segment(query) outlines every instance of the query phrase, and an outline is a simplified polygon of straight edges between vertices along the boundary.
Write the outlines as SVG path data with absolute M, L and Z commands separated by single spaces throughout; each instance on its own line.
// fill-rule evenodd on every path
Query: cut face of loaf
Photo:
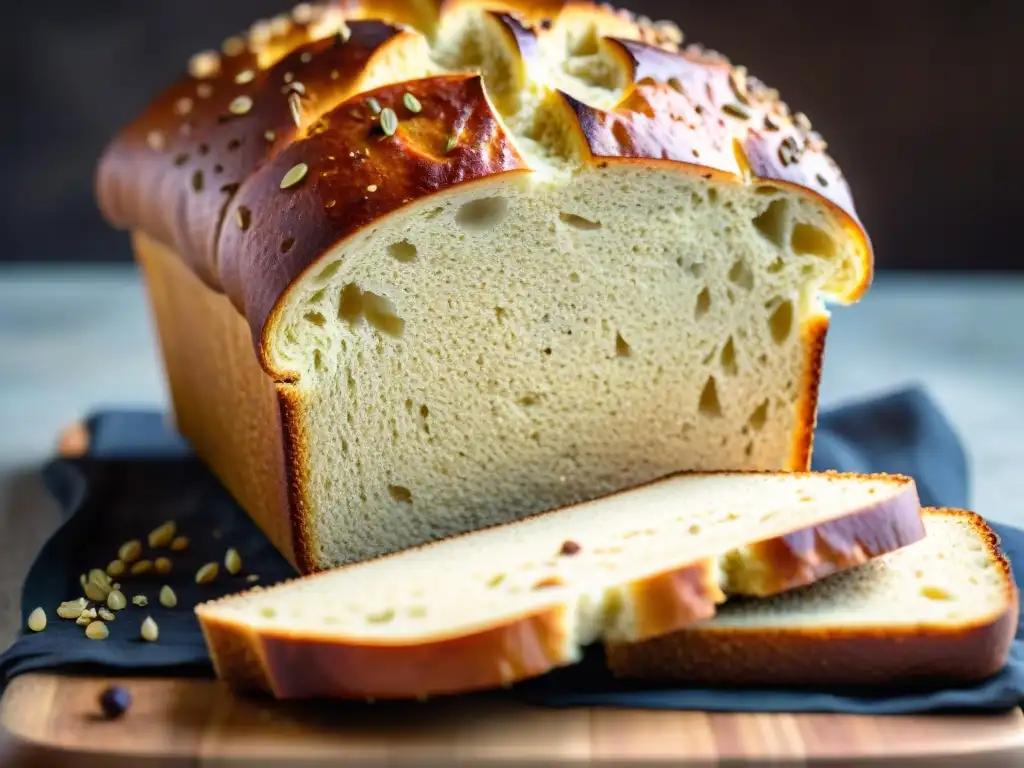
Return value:
M 110 220 L 140 230 L 178 251 L 212 291 L 223 291 L 244 317 L 279 401 L 290 534 L 274 540 L 304 572 L 365 559 L 420 543 L 600 496 L 682 470 L 804 469 L 808 466 L 827 316 L 821 297 L 853 302 L 871 281 L 871 254 L 844 181 L 803 115 L 793 116 L 774 93 L 719 56 L 695 48 L 679 49 L 673 27 L 653 28 L 625 14 L 583 4 L 519 7 L 464 2 L 410 7 L 329 5 L 251 34 L 248 47 L 176 86 L 113 144 L 101 164 L 98 192 Z M 189 437 L 239 499 L 251 481 L 236 455 L 193 428 Z M 182 425 L 219 422 L 224 415 L 191 388 L 192 373 L 169 370 Z M 256 516 L 268 532 L 282 527 L 261 512 Z
M 606 657 L 616 675 L 668 683 L 750 685 L 894 685 L 917 683 L 973 682 L 991 676 L 1003 666 L 1017 627 L 1020 600 L 1008 563 L 998 550 L 998 539 L 979 516 L 965 511 L 928 509 L 923 517 L 928 537 L 911 546 L 809 586 L 766 600 L 731 600 L 711 619 L 679 632 L 640 643 L 608 645 Z
M 908 478 L 841 475 L 726 473 L 676 476 L 637 489 L 359 564 L 204 604 L 196 609 L 219 676 L 234 686 L 264 688 L 279 697 L 411 698 L 504 686 L 578 660 L 582 646 L 600 640 L 626 642 L 662 635 L 711 616 L 726 594 L 769 595 L 804 584 L 918 540 L 923 534 L 915 485 Z

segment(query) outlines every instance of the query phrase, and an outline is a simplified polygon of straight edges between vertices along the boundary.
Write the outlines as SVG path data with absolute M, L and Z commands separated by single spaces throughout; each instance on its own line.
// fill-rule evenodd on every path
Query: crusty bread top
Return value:
M 871 630 L 897 632 L 906 628 L 941 627 L 961 629 L 991 621 L 1017 603 L 1016 588 L 1009 563 L 999 550 L 998 539 L 980 516 L 968 511 L 945 509 L 927 509 L 924 514 L 926 538 L 910 546 L 798 590 L 763 600 L 733 599 L 720 608 L 717 616 L 694 628 L 711 632 L 771 632 L 775 631 L 849 633 Z
M 720 56 L 693 46 L 680 50 L 678 30 L 597 5 L 463 0 L 438 6 L 429 0 L 411 3 L 377 2 L 296 6 L 293 15 L 255 24 L 245 36 L 225 40 L 222 53 L 206 52 L 192 59 L 189 74 L 157 99 L 111 143 L 98 167 L 97 188 L 102 211 L 115 225 L 141 229 L 177 250 L 209 286 L 225 291 L 247 319 L 257 340 L 288 287 L 332 248 L 401 207 L 463 184 L 511 172 L 550 178 L 614 162 L 677 168 L 713 183 L 784 187 L 820 201 L 854 245 L 825 291 L 842 300 L 856 300 L 871 279 L 871 252 L 842 176 L 803 114 L 792 115 L 777 95 Z M 384 126 L 380 113 L 390 108 L 398 127 Z
M 713 473 L 678 475 L 622 493 L 267 588 L 259 588 L 197 607 L 199 619 L 237 622 L 259 632 L 373 644 L 420 644 L 475 632 L 558 607 L 566 609 L 570 643 L 578 646 L 603 637 L 635 641 L 670 628 L 642 602 L 659 599 L 651 580 L 696 568 L 709 593 L 775 593 L 912 542 L 924 535 L 914 481 L 904 477 L 797 473 Z M 678 616 L 685 625 L 694 617 Z

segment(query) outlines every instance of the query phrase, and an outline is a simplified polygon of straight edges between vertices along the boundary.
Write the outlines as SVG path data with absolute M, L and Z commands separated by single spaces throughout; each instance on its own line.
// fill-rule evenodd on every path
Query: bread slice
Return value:
M 960 510 L 927 509 L 923 518 L 928 537 L 912 546 L 792 592 L 764 600 L 730 599 L 714 618 L 673 634 L 635 644 L 609 644 L 606 660 L 616 675 L 665 683 L 752 685 L 880 685 L 973 682 L 995 674 L 1004 664 L 1018 624 L 1019 595 L 1007 561 L 999 552 L 997 537 L 977 514 Z
M 593 498 L 682 470 L 807 469 L 828 315 L 822 300 L 855 301 L 870 284 L 873 257 L 844 179 L 804 115 L 792 113 L 776 94 L 716 53 L 679 45 L 679 31 L 589 3 L 418 2 L 311 5 L 224 43 L 225 54 L 206 53 L 111 144 L 99 166 L 97 185 L 102 210 L 112 223 L 133 230 L 157 316 L 178 423 L 193 445 L 283 552 L 302 572 L 322 569 Z
M 196 610 L 218 674 L 233 686 L 263 688 L 280 697 L 410 698 L 504 686 L 578 660 L 583 645 L 600 640 L 635 641 L 667 633 L 712 615 L 726 593 L 768 595 L 803 584 L 918 540 L 924 534 L 914 482 L 902 477 L 813 474 L 681 474 L 630 491 L 378 559 L 200 605 Z

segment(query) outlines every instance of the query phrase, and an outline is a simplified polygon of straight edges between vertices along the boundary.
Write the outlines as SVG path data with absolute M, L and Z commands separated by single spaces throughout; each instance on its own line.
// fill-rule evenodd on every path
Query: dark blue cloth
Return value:
M 160 584 L 170 583 L 183 606 L 245 588 L 245 573 L 258 573 L 264 585 L 295 575 L 293 571 L 179 437 L 168 432 L 159 413 L 103 412 L 89 419 L 90 450 L 84 458 L 51 462 L 44 470 L 45 481 L 64 509 L 65 522 L 42 549 L 28 575 L 22 597 L 23 620 L 37 606 L 45 607 L 51 620 L 45 632 L 24 634 L 0 659 L 0 688 L 16 675 L 37 669 L 126 674 L 211 675 L 210 664 L 198 625 L 190 609 L 163 609 L 156 598 Z M 819 711 L 881 714 L 946 710 L 1003 710 L 1024 703 L 1024 630 L 1019 630 L 1009 665 L 1001 674 L 982 684 L 957 689 L 893 691 L 672 688 L 656 690 L 613 680 L 603 667 L 600 649 L 592 650 L 582 664 L 527 683 L 506 694 L 549 706 L 605 706 L 723 711 Z M 923 391 L 913 389 L 822 414 L 816 436 L 814 468 L 866 472 L 898 472 L 916 477 L 923 503 L 932 506 L 968 507 L 968 475 L 965 455 L 954 431 Z M 78 574 L 112 560 L 121 542 L 138 537 L 171 518 L 192 541 L 188 551 L 174 554 L 174 570 L 170 575 L 122 579 L 127 597 L 141 592 L 149 598 L 149 609 L 120 611 L 105 642 L 89 641 L 73 622 L 58 620 L 53 611 L 61 601 L 79 596 Z M 213 586 L 196 587 L 193 574 L 202 563 L 221 560 L 228 545 L 241 552 L 246 570 L 235 578 L 223 573 Z M 995 525 L 1016 572 L 1024 574 L 1024 532 Z M 160 642 L 151 644 L 138 640 L 140 621 L 149 612 L 160 626 Z

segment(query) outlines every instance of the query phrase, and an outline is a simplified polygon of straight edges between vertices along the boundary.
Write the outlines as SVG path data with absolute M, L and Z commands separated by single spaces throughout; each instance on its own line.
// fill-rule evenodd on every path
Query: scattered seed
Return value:
M 97 609 L 94 607 L 90 607 L 82 610 L 82 617 L 91 620 L 97 618 Z
M 272 130 L 268 130 L 264 132 L 264 137 L 266 141 L 270 142 L 274 142 L 276 139 L 276 133 Z
M 242 560 L 237 550 L 233 548 L 229 548 L 225 555 L 224 564 L 227 571 L 232 575 L 237 575 L 242 569 Z
M 34 632 L 40 632 L 44 630 L 47 623 L 47 619 L 45 611 L 41 607 L 37 607 L 29 615 L 27 624 L 29 629 Z
M 128 710 L 131 705 L 132 699 L 130 693 L 124 688 L 120 686 L 110 686 L 101 693 L 99 700 L 101 709 L 105 717 L 109 719 L 115 719 L 120 717 Z
M 227 56 L 231 57 L 239 55 L 245 50 L 246 46 L 245 40 L 237 36 L 233 36 L 226 39 L 222 44 L 222 52 Z
M 285 189 L 289 188 L 301 182 L 308 172 L 308 165 L 304 163 L 299 163 L 291 168 L 284 176 L 280 183 L 280 188 Z M 216 530 L 213 538 L 219 538 Z
M 211 582 L 217 577 L 219 570 L 219 565 L 215 562 L 211 562 L 202 566 L 196 573 L 195 580 L 197 584 L 206 584 Z
M 102 640 L 107 638 L 109 634 L 109 630 L 106 624 L 100 620 L 93 620 L 86 626 L 85 633 L 88 638 L 96 640 Z
M 197 97 L 205 99 L 210 98 L 213 94 L 214 91 L 213 86 L 208 83 L 202 82 L 197 85 L 196 89 Z
M 153 570 L 154 566 L 152 560 L 145 559 L 147 560 L 140 560 L 132 565 L 130 571 L 132 575 L 141 575 L 149 573 Z
M 189 542 L 188 536 L 178 536 L 171 542 L 170 549 L 173 551 L 182 551 L 188 548 Z
M 389 136 L 394 135 L 397 130 L 398 124 L 398 119 L 396 114 L 392 108 L 384 108 L 380 114 L 380 121 L 381 127 L 385 134 Z
M 173 539 L 176 533 L 176 523 L 173 521 L 168 521 L 158 527 L 149 533 L 148 538 L 148 543 L 151 548 L 160 548 L 168 546 Z
M 216 51 L 208 50 L 197 53 L 189 59 L 188 68 L 189 72 L 195 79 L 206 79 L 214 76 L 220 71 L 220 56 Z
M 251 69 L 244 69 L 237 73 L 234 79 L 237 84 L 247 84 L 253 81 L 255 77 L 255 72 Z
M 445 151 L 446 153 L 450 152 L 457 146 L 458 140 L 457 136 L 451 135 L 447 138 Z
M 376 192 L 378 188 L 376 184 L 371 184 L 366 187 L 366 190 L 371 193 Z
M 422 106 L 420 102 L 413 94 L 406 92 L 403 97 L 403 103 L 410 112 L 418 113 L 422 110 Z
M 115 615 L 108 609 L 104 607 L 100 607 L 97 611 L 98 615 L 98 618 L 108 622 L 115 620 Z
M 81 598 L 71 601 L 67 601 L 60 604 L 56 612 L 58 616 L 63 619 L 77 619 L 86 607 L 87 603 L 86 598 Z
M 79 626 L 88 626 L 92 622 L 94 617 L 87 616 L 83 614 L 76 618 L 76 624 Z
M 84 587 L 84 594 L 89 600 L 97 602 L 102 602 L 106 600 L 109 590 L 104 588 L 92 581 L 87 581 Z
M 810 120 L 806 114 L 801 112 L 798 112 L 793 115 L 793 120 L 796 126 L 805 132 L 811 132 L 813 127 Z
M 120 560 L 127 564 L 133 563 L 141 557 L 142 547 L 140 540 L 132 540 L 122 545 L 117 553 Z
M 114 590 L 109 593 L 106 602 L 107 606 L 112 610 L 119 611 L 124 609 L 127 605 L 127 601 L 123 593 L 118 590 Z
M 160 557 L 155 559 L 154 566 L 156 573 L 163 575 L 170 573 L 172 569 L 172 564 L 171 560 L 165 557 Z
M 246 581 L 249 583 L 254 583 L 258 581 L 260 577 L 256 574 L 250 574 L 246 577 Z
M 367 104 L 369 108 L 374 115 L 379 115 L 382 110 L 380 103 L 377 99 L 373 97 L 369 97 L 367 100 Z
M 148 132 L 146 139 L 147 143 L 152 150 L 159 151 L 165 147 L 165 139 L 164 134 L 156 130 Z
M 118 577 L 124 574 L 126 570 L 126 565 L 121 559 L 115 559 L 108 564 L 106 571 L 109 576 L 114 577 Z
M 312 59 L 312 53 L 307 51 L 300 55 L 300 61 L 303 63 L 309 63 Z
M 151 617 L 147 617 L 143 622 L 141 626 L 140 634 L 143 640 L 150 642 L 155 642 L 158 638 L 159 632 L 157 624 Z
M 182 97 L 177 99 L 174 106 L 174 110 L 176 114 L 184 116 L 191 112 L 193 105 L 193 100 L 188 97 Z
M 132 604 L 138 607 L 144 607 L 148 606 L 148 599 L 145 595 L 141 594 L 137 594 L 132 597 Z
M 285 92 L 291 91 L 302 95 L 306 95 L 306 89 L 303 83 L 299 81 L 296 81 L 286 86 L 283 90 Z
M 750 114 L 745 107 L 739 104 L 726 103 L 722 108 L 723 112 L 739 119 L 743 120 L 747 120 L 750 118 Z
M 293 121 L 298 128 L 302 126 L 301 97 L 295 92 L 289 94 L 288 99 L 289 108 Z
M 175 593 L 171 587 L 167 585 L 163 585 L 159 593 L 159 601 L 162 606 L 166 608 L 174 608 L 177 604 L 177 598 Z
M 339 71 L 335 69 L 330 72 L 330 79 L 332 80 L 336 80 L 340 77 L 340 73 Z
M 231 113 L 237 115 L 243 115 L 249 112 L 253 106 L 253 102 L 252 98 L 246 95 L 241 95 L 231 101 L 228 108 Z

